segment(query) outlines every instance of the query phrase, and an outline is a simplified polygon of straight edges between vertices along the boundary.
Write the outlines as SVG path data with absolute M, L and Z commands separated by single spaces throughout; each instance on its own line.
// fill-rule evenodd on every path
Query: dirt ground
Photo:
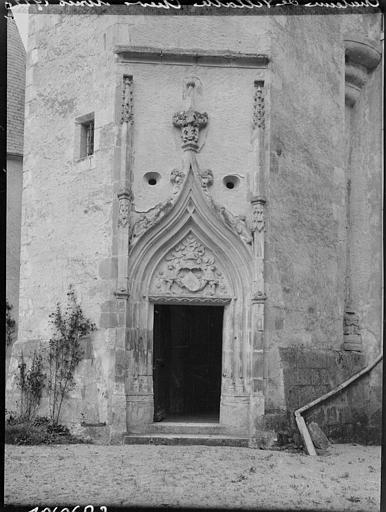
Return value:
M 158 506 L 284 509 L 293 508 L 301 510 L 378 511 L 380 506 L 380 478 L 381 448 L 372 446 L 332 445 L 328 455 L 312 457 L 301 454 L 244 448 L 192 446 L 105 446 L 87 445 L 19 446 L 5 445 L 5 504 L 15 504 L 57 506 L 82 505 L 91 504 L 95 505 Z

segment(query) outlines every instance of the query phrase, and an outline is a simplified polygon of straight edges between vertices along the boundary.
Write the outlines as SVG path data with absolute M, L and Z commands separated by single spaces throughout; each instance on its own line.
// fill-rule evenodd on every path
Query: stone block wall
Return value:
M 366 366 L 366 359 L 364 354 L 339 350 L 323 350 L 293 346 L 279 349 L 283 370 L 286 406 L 292 428 L 296 431 L 293 414 L 295 410 L 307 404 L 332 390 L 358 372 Z M 337 442 L 358 442 L 379 444 L 381 440 L 382 427 L 381 418 L 381 364 L 369 374 L 362 377 L 347 388 L 306 412 L 304 414 L 307 423 L 315 420 L 330 439 Z
M 285 389 L 279 354 L 281 347 L 296 345 L 339 348 L 342 341 L 342 330 L 344 298 L 345 246 L 345 195 L 343 130 L 344 126 L 344 52 L 339 30 L 339 18 L 327 16 L 273 16 L 271 20 L 272 46 L 271 121 L 270 168 L 267 188 L 266 281 L 267 298 L 266 309 L 266 396 L 268 409 L 285 407 Z
M 113 221 L 113 164 L 116 142 L 114 61 L 111 57 L 111 49 L 106 47 L 106 31 L 117 19 L 113 16 L 43 15 L 35 14 L 30 16 L 29 38 L 27 58 L 22 220 L 21 237 L 20 302 L 18 340 L 15 344 L 9 369 L 10 378 L 7 387 L 7 407 L 14 410 L 17 394 L 14 377 L 21 352 L 25 355 L 27 364 L 31 347 L 37 343 L 42 347 L 46 346 L 51 334 L 49 315 L 54 311 L 57 302 L 64 304 L 71 283 L 86 316 L 97 324 L 98 329 L 92 338 L 92 345 L 77 372 L 77 384 L 64 407 L 63 418 L 70 423 L 79 422 L 83 414 L 92 422 L 108 421 L 108 398 L 112 384 L 113 352 L 111 348 L 113 326 L 107 325 L 103 306 L 115 290 L 114 259 L 111 237 Z M 93 113 L 95 117 L 95 136 L 94 153 L 91 157 L 81 159 L 77 152 L 77 118 Z M 46 414 L 48 404 L 43 402 L 42 412 Z
M 348 388 L 305 414 L 306 422 L 316 421 L 331 440 L 342 443 L 349 442 L 354 442 L 366 444 L 381 444 L 382 436 L 382 391 L 381 377 L 382 367 L 372 371 L 372 375 L 363 377 Z

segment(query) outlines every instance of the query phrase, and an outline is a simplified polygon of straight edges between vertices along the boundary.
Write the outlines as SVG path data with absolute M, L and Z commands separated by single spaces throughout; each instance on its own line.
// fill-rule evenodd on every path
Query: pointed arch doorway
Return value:
M 215 415 L 221 426 L 232 432 L 251 433 L 264 410 L 261 337 L 259 333 L 264 328 L 256 323 L 256 311 L 261 305 L 253 297 L 253 255 L 250 247 L 241 240 L 239 234 L 227 226 L 199 179 L 196 172 L 190 167 L 177 197 L 133 243 L 128 263 L 129 299 L 127 305 L 127 322 L 125 332 L 126 375 L 125 382 L 127 432 L 135 431 L 141 426 L 152 424 L 155 419 L 173 415 L 210 414 Z M 210 328 L 204 329 L 205 322 L 212 326 L 216 334 L 212 337 Z M 185 325 L 185 331 L 181 331 L 181 324 Z M 163 352 L 169 353 L 168 360 Z
M 220 413 L 221 382 L 222 368 L 223 306 L 182 304 L 176 305 L 154 304 L 153 367 L 154 421 L 183 421 L 218 422 Z

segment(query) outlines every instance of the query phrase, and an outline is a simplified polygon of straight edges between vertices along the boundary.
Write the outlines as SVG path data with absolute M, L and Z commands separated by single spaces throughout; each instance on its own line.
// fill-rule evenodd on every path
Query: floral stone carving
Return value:
M 264 129 L 265 127 L 265 101 L 263 93 L 263 89 L 264 83 L 263 81 L 255 81 L 255 91 L 253 113 L 253 128 L 257 128 Z
M 178 169 L 174 169 L 171 171 L 170 178 L 170 182 L 172 183 L 173 187 L 173 195 L 177 195 L 180 190 L 185 177 L 185 173 L 182 170 Z
M 218 269 L 215 258 L 197 239 L 194 235 L 190 233 L 169 253 L 161 264 L 155 278 L 155 282 L 152 287 L 154 293 L 158 295 L 167 294 L 183 295 L 200 293 L 207 296 L 224 295 L 227 289 L 223 275 Z
M 237 216 L 233 214 L 223 206 L 217 205 L 219 204 L 214 204 L 215 208 L 219 215 L 225 223 L 227 225 L 236 233 L 237 233 L 246 245 L 251 245 L 253 241 L 253 238 L 250 230 L 247 224 L 245 216 Z
M 133 120 L 133 77 L 125 75 L 123 78 L 123 91 L 122 108 L 122 112 L 121 123 L 131 123 Z
M 118 194 L 119 205 L 118 222 L 118 227 L 125 228 L 129 224 L 131 207 L 131 203 L 133 199 L 133 195 L 131 190 L 127 189 L 122 189 Z
M 263 202 L 255 202 L 252 206 L 252 213 L 250 221 L 250 227 L 252 232 L 258 231 L 259 232 L 263 231 L 264 227 L 265 227 L 264 212 L 264 207 L 262 203 Z
M 124 228 L 122 227 L 126 227 L 129 221 L 130 211 L 130 203 L 126 201 L 120 201 L 119 204 L 119 209 L 118 226 Z
M 207 169 L 200 171 L 200 178 L 202 189 L 206 192 L 207 192 L 209 185 L 210 187 L 213 183 L 213 173 L 210 169 Z
M 134 244 L 140 236 L 144 233 L 159 221 L 165 214 L 169 212 L 173 205 L 172 199 L 168 199 L 162 203 L 157 204 L 154 208 L 152 208 L 146 212 L 133 212 L 134 219 L 130 231 L 130 240 L 131 244 Z

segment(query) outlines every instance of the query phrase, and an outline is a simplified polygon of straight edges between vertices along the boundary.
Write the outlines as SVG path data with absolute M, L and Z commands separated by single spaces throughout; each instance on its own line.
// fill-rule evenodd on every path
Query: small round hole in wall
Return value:
M 148 185 L 153 186 L 157 185 L 161 177 L 159 173 L 155 172 L 149 172 L 144 175 L 144 177 L 145 181 Z
M 223 182 L 226 188 L 230 190 L 237 188 L 237 185 L 238 187 L 240 181 L 238 177 L 234 175 L 228 175 L 223 178 Z

